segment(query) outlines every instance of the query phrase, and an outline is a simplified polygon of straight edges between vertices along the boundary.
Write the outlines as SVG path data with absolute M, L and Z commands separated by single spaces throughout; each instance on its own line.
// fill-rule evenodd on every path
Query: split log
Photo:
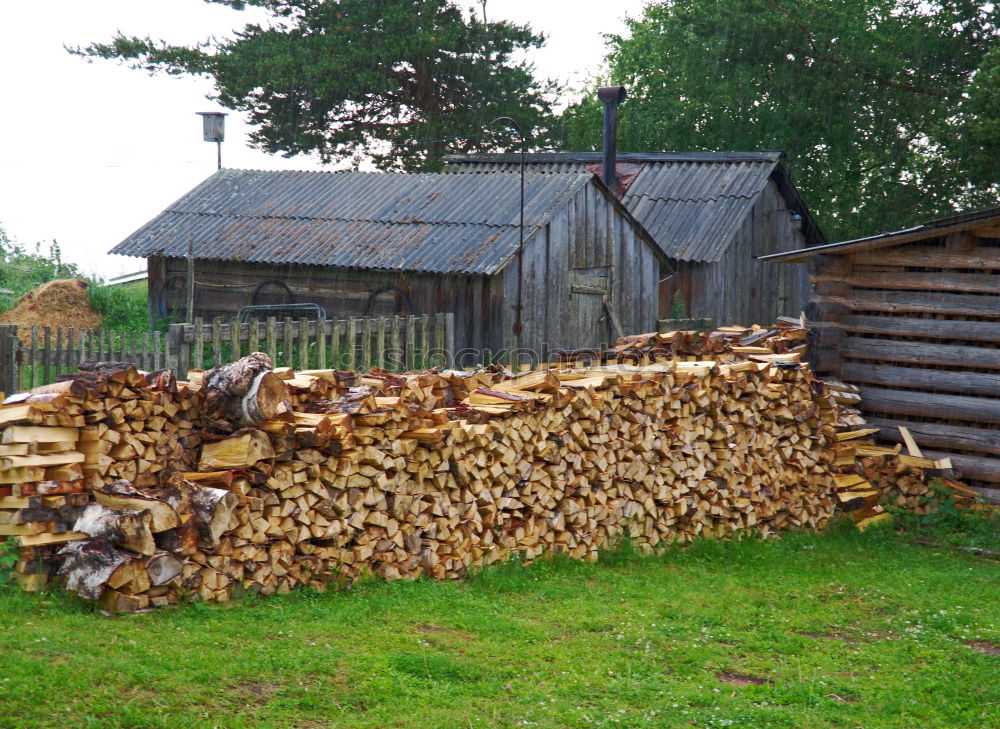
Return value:
M 262 460 L 273 458 L 275 454 L 271 440 L 264 432 L 253 430 L 217 442 L 207 443 L 202 446 L 202 452 L 198 467 L 198 471 L 213 471 L 247 467 L 252 466 Z
M 148 511 L 151 518 L 151 530 L 155 533 L 178 527 L 180 523 L 177 511 L 166 502 L 156 497 L 142 492 L 134 487 L 128 481 L 118 481 L 104 486 L 93 494 L 98 503 L 112 509 L 122 509 L 138 511 Z
M 220 489 L 208 487 L 192 487 L 191 500 L 192 511 L 198 524 L 200 533 L 204 542 L 210 547 L 218 546 L 220 537 L 229 527 L 233 513 L 239 501 L 238 497 L 231 492 Z
M 170 582 L 180 575 L 182 571 L 182 563 L 174 556 L 168 552 L 164 551 L 158 551 L 146 561 L 145 568 L 149 576 L 150 581 L 153 586 L 159 586 L 164 585 Z
M 270 359 L 265 353 L 255 352 L 235 362 L 214 368 L 206 374 L 203 381 L 204 407 L 206 416 L 219 418 L 240 425 L 256 425 L 291 411 L 288 388 L 280 378 L 273 373 Z

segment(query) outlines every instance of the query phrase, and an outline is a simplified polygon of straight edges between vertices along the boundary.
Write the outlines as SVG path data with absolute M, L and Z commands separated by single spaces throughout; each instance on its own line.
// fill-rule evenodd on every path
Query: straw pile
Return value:
M 48 282 L 20 297 L 13 308 L 0 314 L 0 324 L 15 324 L 19 326 L 19 336 L 23 343 L 31 345 L 31 326 L 58 328 L 95 328 L 101 326 L 101 318 L 90 305 L 87 294 L 87 282 L 80 279 L 62 279 Z

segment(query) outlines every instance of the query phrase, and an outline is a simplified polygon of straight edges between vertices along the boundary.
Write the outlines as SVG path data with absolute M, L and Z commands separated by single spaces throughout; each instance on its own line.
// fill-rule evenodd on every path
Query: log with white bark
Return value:
M 239 501 L 238 497 L 231 492 L 220 489 L 208 487 L 193 487 L 191 498 L 192 512 L 198 525 L 203 545 L 216 548 L 223 533 L 229 529 L 232 516 Z
M 90 503 L 77 519 L 73 529 L 87 534 L 93 537 L 103 537 L 116 544 L 127 548 L 141 555 L 150 556 L 154 554 L 156 549 L 151 527 L 152 519 L 148 510 L 139 511 L 111 509 L 99 503 Z
M 288 388 L 280 378 L 273 373 L 270 359 L 265 353 L 255 352 L 235 362 L 214 368 L 206 374 L 203 381 L 204 399 L 204 415 L 241 425 L 257 425 L 291 411 Z
M 149 576 L 150 581 L 153 586 L 160 586 L 166 584 L 180 575 L 182 571 L 182 563 L 173 555 L 165 551 L 159 551 L 152 556 L 146 561 L 145 568 Z
M 135 560 L 135 555 L 114 545 L 106 539 L 96 538 L 69 543 L 57 553 L 65 559 L 58 573 L 64 577 L 66 588 L 75 592 L 85 599 L 98 600 L 117 571 Z
M 177 511 L 168 503 L 154 496 L 142 492 L 134 487 L 128 481 L 118 481 L 107 485 L 94 492 L 94 497 L 98 503 L 113 509 L 144 510 L 149 512 L 151 519 L 151 529 L 154 533 L 168 530 L 179 526 L 180 522 Z

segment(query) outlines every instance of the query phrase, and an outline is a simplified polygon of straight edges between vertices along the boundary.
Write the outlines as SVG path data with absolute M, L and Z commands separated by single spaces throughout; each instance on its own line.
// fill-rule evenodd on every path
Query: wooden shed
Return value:
M 187 258 L 190 245 L 195 260 L 194 297 L 196 316 L 232 316 L 243 306 L 315 303 L 332 316 L 455 313 L 455 349 L 468 350 L 458 363 L 482 362 L 484 349 L 496 353 L 520 347 L 543 359 L 554 349 L 605 346 L 623 333 L 652 330 L 656 327 L 658 282 L 673 272 L 673 266 L 645 229 L 599 179 L 589 172 L 526 175 L 523 232 L 520 227 L 519 175 L 413 174 L 224 170 L 217 172 L 113 249 L 110 253 L 147 258 L 151 317 L 183 318 L 187 296 Z M 514 333 L 520 310 L 521 335 Z
M 1000 212 L 1000 208 L 936 220 L 896 232 L 764 257 L 763 262 L 809 263 L 814 290 L 807 314 L 817 325 L 813 366 L 861 388 L 863 410 L 872 425 L 882 428 L 881 436 L 891 441 L 900 441 L 899 425 L 908 428 L 917 443 L 931 457 L 949 456 L 966 478 L 1000 489 Z
M 613 153 L 615 174 L 612 186 L 620 200 L 656 241 L 665 256 L 677 262 L 677 274 L 663 280 L 659 292 L 661 316 L 667 317 L 678 300 L 683 303 L 688 317 L 712 319 L 718 325 L 768 323 L 783 315 L 798 316 L 809 297 L 806 266 L 775 266 L 757 261 L 757 257 L 824 244 L 826 240 L 791 180 L 782 152 Z M 559 174 L 601 171 L 608 150 L 591 153 L 541 153 L 525 155 L 527 168 L 533 172 Z M 448 169 L 488 174 L 516 172 L 521 161 L 517 155 L 477 155 L 447 157 Z

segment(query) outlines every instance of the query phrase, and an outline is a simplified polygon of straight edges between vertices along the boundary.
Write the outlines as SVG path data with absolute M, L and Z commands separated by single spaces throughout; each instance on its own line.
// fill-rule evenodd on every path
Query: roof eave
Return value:
M 757 260 L 782 263 L 798 263 L 806 261 L 816 255 L 828 254 L 839 255 L 860 251 L 879 249 L 962 231 L 977 227 L 993 221 L 1000 222 L 1000 207 L 939 219 L 900 230 L 797 250 L 758 257 Z

